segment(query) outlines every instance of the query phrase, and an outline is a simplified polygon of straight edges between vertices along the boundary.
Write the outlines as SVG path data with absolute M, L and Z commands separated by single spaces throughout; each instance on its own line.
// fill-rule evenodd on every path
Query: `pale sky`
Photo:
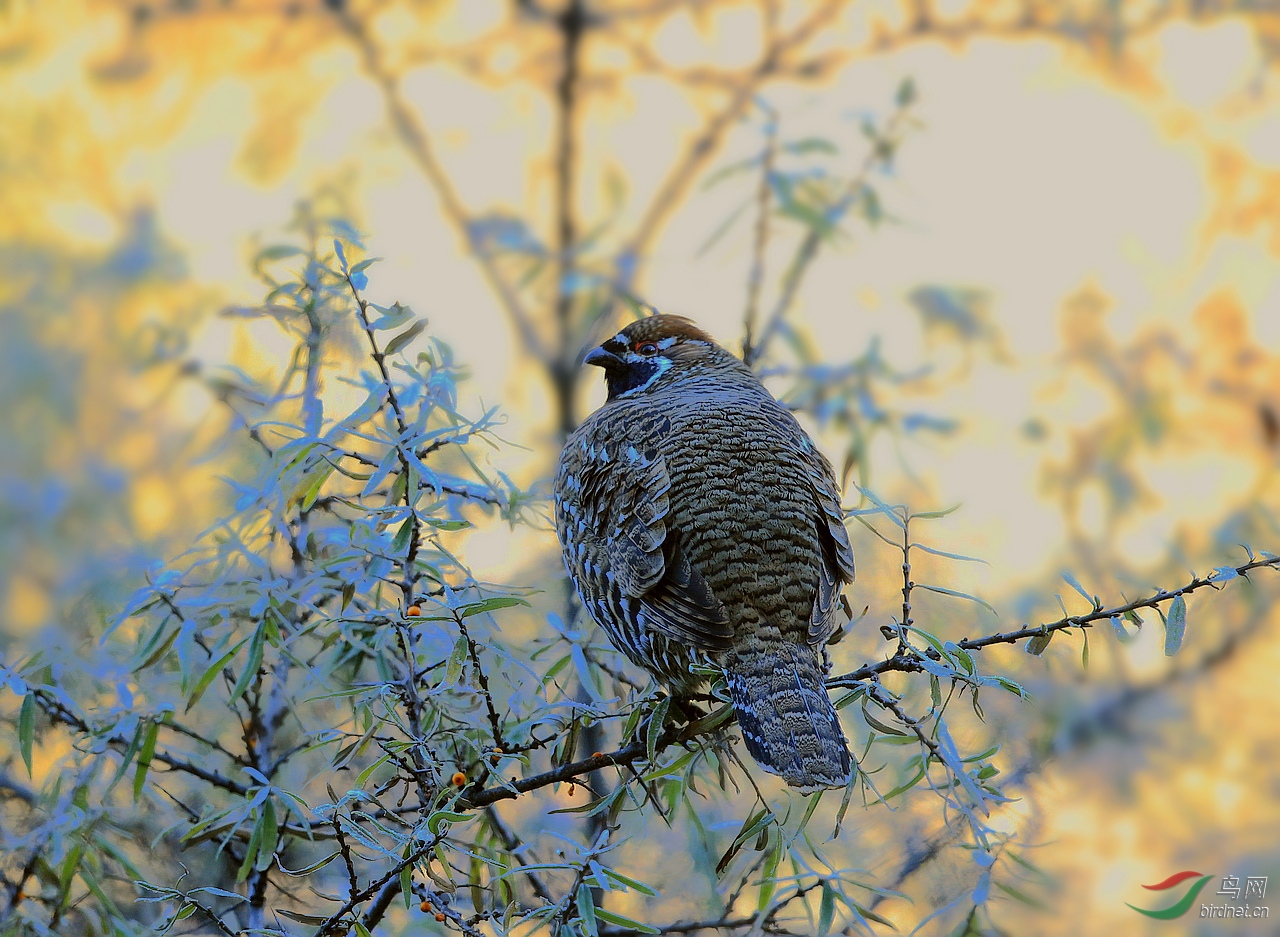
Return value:
M 966 424 L 958 439 L 907 445 L 909 460 L 930 491 L 907 488 L 888 445 L 876 454 L 877 486 L 891 496 L 911 495 L 922 509 L 963 501 L 966 519 L 939 533 L 940 545 L 984 556 L 992 567 L 958 572 L 960 587 L 1004 586 L 1041 569 L 1063 542 L 1060 512 L 1037 496 L 1040 459 L 1066 450 L 1062 434 L 1034 447 L 1018 431 L 1032 414 L 1079 423 L 1099 412 L 1103 399 L 1080 391 L 1052 403 L 1034 397 L 1052 373 L 1059 309 L 1066 294 L 1091 283 L 1115 300 L 1109 323 L 1122 340 L 1153 319 L 1184 330 L 1197 303 L 1222 283 L 1232 283 L 1255 309 L 1275 308 L 1275 267 L 1258 241 L 1222 239 L 1207 249 L 1199 236 L 1208 208 L 1200 150 L 1179 138 L 1178 114 L 1194 107 L 1215 131 L 1246 141 L 1259 158 L 1280 160 L 1280 110 L 1229 108 L 1256 74 L 1256 56 L 1244 26 L 1230 23 L 1206 29 L 1177 25 L 1160 32 L 1160 81 L 1173 95 L 1157 106 L 1125 97 L 1075 66 L 1055 44 L 980 41 L 959 52 L 933 43 L 847 67 L 828 88 L 780 88 L 770 95 L 789 138 L 821 134 L 848 147 L 850 165 L 860 158 L 857 114 L 887 112 L 899 80 L 910 75 L 919 88 L 921 128 L 903 145 L 895 177 L 881 182 L 882 201 L 896 220 L 823 256 L 811 272 L 796 311 L 835 362 L 856 355 L 878 334 L 889 359 L 909 369 L 925 356 L 919 320 L 905 296 L 920 284 L 978 287 L 992 293 L 992 311 L 1017 364 L 997 365 L 979 356 L 970 382 L 924 408 Z M 512 332 L 460 240 L 439 215 L 434 195 L 388 132 L 378 97 L 349 53 L 335 50 L 310 66 L 322 103 L 302 124 L 296 164 L 269 185 L 256 184 L 241 168 L 242 141 L 257 119 L 254 94 L 243 79 L 224 78 L 203 94 L 174 141 L 160 148 L 140 144 L 118 170 L 121 187 L 156 206 L 163 230 L 186 252 L 194 276 L 242 302 L 258 295 L 246 265 L 252 234 L 272 231 L 314 183 L 347 169 L 362 191 L 370 250 L 387 261 L 370 271 L 373 300 L 409 302 L 475 371 L 471 391 L 488 402 L 505 401 L 516 419 L 515 440 L 545 448 L 546 437 L 522 431 L 521 413 L 545 406 L 535 371 L 512 346 Z M 531 153 L 545 152 L 550 118 L 543 99 L 525 88 L 483 89 L 452 73 L 422 70 L 405 83 L 435 133 L 440 156 L 474 211 L 499 208 L 526 215 L 546 207 L 529 166 Z M 728 345 L 739 339 L 750 228 L 746 223 L 705 257 L 695 257 L 699 246 L 752 184 L 745 180 L 691 196 L 656 244 L 643 283 L 644 297 L 663 310 L 691 315 Z M 632 200 L 622 220 L 632 220 L 695 116 L 672 89 L 647 78 L 631 84 L 584 128 L 584 165 L 622 167 Z M 1179 518 L 1213 517 L 1250 486 L 1249 470 L 1222 456 L 1152 465 L 1151 480 L 1168 507 L 1127 532 L 1124 545 L 1137 562 L 1160 556 Z M 527 479 L 551 461 L 545 449 L 505 454 L 501 462 Z M 202 336 L 201 354 L 215 363 L 230 354 L 228 327 L 219 321 Z M 732 137 L 717 166 L 748 154 L 759 145 L 756 128 L 744 125 Z M 506 545 L 474 537 L 472 562 L 501 565 Z M 82 236 L 94 229 L 94 218 L 81 206 L 54 206 Z M 673 56 L 686 41 L 678 20 L 661 40 Z M 725 22 L 718 53 L 734 55 L 734 23 Z M 1275 316 L 1254 323 L 1265 339 L 1280 339 Z M 1084 519 L 1099 524 L 1102 508 L 1086 501 Z M 582 205 L 589 214 L 601 201 L 587 192 Z M 593 406 L 603 391 L 589 375 Z

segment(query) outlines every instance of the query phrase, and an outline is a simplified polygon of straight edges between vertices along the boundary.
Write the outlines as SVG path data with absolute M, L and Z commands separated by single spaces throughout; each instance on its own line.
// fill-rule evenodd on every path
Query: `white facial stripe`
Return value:
M 650 387 L 672 366 L 672 361 L 664 357 L 656 357 L 658 358 L 639 359 L 644 360 L 651 361 L 656 365 L 656 369 L 653 375 L 643 384 L 630 389 L 617 395 L 619 397 L 624 397 L 647 390 Z

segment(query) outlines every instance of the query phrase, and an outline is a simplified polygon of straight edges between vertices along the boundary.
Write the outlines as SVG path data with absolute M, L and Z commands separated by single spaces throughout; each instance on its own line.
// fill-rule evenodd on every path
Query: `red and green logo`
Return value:
M 1177 902 L 1167 908 L 1151 910 L 1142 908 L 1126 903 L 1132 909 L 1151 918 L 1162 920 L 1171 920 L 1182 916 L 1188 911 L 1202 889 L 1213 876 L 1194 871 L 1181 871 L 1154 885 L 1142 885 L 1145 889 L 1164 892 L 1174 888 L 1191 879 L 1198 879 Z

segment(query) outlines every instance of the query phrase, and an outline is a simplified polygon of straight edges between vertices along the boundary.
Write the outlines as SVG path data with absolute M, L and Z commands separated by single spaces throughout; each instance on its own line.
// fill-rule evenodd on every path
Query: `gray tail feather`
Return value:
M 803 643 L 753 641 L 736 646 L 723 657 L 728 687 L 748 751 L 764 770 L 782 777 L 787 784 L 803 792 L 845 786 L 850 780 L 852 761 L 837 714 L 824 685 L 826 668 L 821 650 Z

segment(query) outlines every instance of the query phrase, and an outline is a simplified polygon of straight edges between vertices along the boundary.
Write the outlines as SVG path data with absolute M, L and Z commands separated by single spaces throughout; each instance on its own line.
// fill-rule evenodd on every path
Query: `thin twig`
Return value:
M 785 318 L 792 306 L 806 273 L 819 251 L 827 231 L 822 227 L 811 225 L 797 250 L 785 275 L 772 311 L 750 358 L 744 357 L 744 362 L 751 365 L 761 358 L 780 329 Z M 871 147 L 857 170 L 836 200 L 829 215 L 839 218 L 862 193 L 872 172 L 891 159 L 907 121 L 911 105 L 908 101 L 898 105 L 882 133 L 877 133 Z
M 365 23 L 350 12 L 345 4 L 340 4 L 336 16 L 341 27 L 360 52 L 365 69 L 378 87 L 395 131 L 436 192 L 444 214 L 453 224 L 461 237 L 471 242 L 471 216 L 437 157 L 430 137 L 421 119 L 404 98 L 399 77 L 386 66 L 384 53 L 377 45 Z M 526 352 L 545 364 L 554 360 L 533 325 L 532 318 L 520 299 L 514 286 L 506 280 L 493 258 L 480 251 L 472 251 L 484 275 L 497 294 L 503 308 L 516 327 Z
M 1007 632 L 994 633 L 977 639 L 965 638 L 955 643 L 964 650 L 980 650 L 1000 644 L 1012 644 L 1045 634 L 1077 628 L 1091 627 L 1097 622 L 1111 619 L 1142 608 L 1154 608 L 1180 595 L 1187 595 L 1207 587 L 1217 588 L 1217 583 L 1209 579 L 1197 577 L 1187 584 L 1175 590 L 1160 590 L 1153 595 L 1116 606 L 1098 609 L 1083 615 L 1066 617 L 1038 626 L 1028 626 Z M 917 672 L 921 670 L 919 654 L 911 648 L 889 658 L 828 679 L 827 688 L 854 688 L 882 673 L 891 672 Z M 1270 556 L 1233 567 L 1238 576 L 1244 576 L 1251 570 L 1280 567 L 1280 556 Z
M 761 156 L 761 169 L 757 192 L 757 214 L 751 261 L 748 276 L 746 304 L 743 319 L 742 358 L 748 364 L 755 359 L 754 339 L 757 322 L 760 293 L 764 280 L 765 262 L 770 229 L 770 216 L 778 137 L 778 113 L 763 101 L 759 103 L 765 114 L 765 146 Z

